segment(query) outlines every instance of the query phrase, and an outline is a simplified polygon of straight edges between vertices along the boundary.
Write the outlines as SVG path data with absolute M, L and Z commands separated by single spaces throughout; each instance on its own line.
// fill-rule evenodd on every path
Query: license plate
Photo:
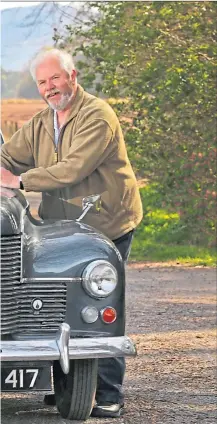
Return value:
M 35 368 L 26 367 L 18 368 L 9 368 L 9 367 L 1 369 L 1 391 L 25 391 L 46 390 L 50 390 L 51 386 L 51 369 L 49 365 L 45 367 Z

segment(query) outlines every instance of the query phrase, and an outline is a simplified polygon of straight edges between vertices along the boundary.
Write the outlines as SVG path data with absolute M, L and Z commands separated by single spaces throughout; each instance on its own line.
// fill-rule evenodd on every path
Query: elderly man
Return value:
M 1 185 L 10 188 L 20 188 L 29 191 L 42 192 L 42 200 L 39 210 L 39 216 L 44 219 L 48 218 L 59 219 L 75 219 L 80 215 L 82 204 L 82 198 L 94 194 L 101 194 L 102 208 L 99 215 L 89 212 L 83 221 L 100 230 L 114 242 L 122 255 L 125 262 L 129 253 L 133 231 L 142 219 L 142 206 L 134 174 L 128 158 L 123 136 L 119 122 L 114 112 L 106 102 L 86 92 L 77 82 L 75 70 L 71 55 L 60 49 L 41 50 L 32 61 L 30 71 L 37 85 L 40 94 L 48 105 L 46 109 L 38 113 L 17 132 L 13 136 L 10 141 L 2 146 L 1 161 Z M 122 386 L 125 368 L 124 358 L 114 358 L 99 360 L 98 381 L 96 396 L 96 404 L 92 411 L 92 416 L 111 417 L 119 417 L 123 411 L 123 399 Z

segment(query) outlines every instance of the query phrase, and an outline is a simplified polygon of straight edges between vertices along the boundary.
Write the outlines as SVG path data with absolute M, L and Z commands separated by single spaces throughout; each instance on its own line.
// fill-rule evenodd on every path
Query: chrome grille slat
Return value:
M 13 307 L 4 310 L 1 314 L 2 317 L 10 312 L 12 314 L 14 310 L 16 312 L 18 308 L 15 306 L 11 306 Z M 23 313 L 28 313 L 27 319 L 30 314 L 29 313 L 29 305 L 22 305 L 22 311 L 19 312 L 19 314 L 20 318 Z M 53 305 L 52 304 L 49 308 L 48 306 L 43 307 L 43 312 L 40 312 L 40 317 L 48 311 L 50 311 L 53 307 Z M 61 309 L 64 313 L 64 304 L 58 304 L 60 305 L 55 305 L 56 310 L 57 310 Z M 32 315 L 34 314 L 32 310 L 31 309 Z
M 32 318 L 34 318 L 34 326 L 38 323 L 42 324 L 42 322 L 46 319 L 46 323 L 52 322 L 56 322 L 56 318 L 55 316 L 55 320 L 51 318 L 47 318 L 40 315 L 41 316 L 36 316 L 32 314 L 32 316 L 27 320 L 25 316 L 23 318 L 21 315 L 20 320 L 20 325 L 22 325 L 23 324 L 24 326 L 29 323 L 30 324 L 32 325 Z M 59 317 L 63 316 L 63 314 L 58 313 Z
M 11 315 L 13 312 L 13 310 L 17 311 L 17 305 L 11 303 L 8 307 L 7 309 L 7 306 L 3 308 L 5 309 L 1 312 L 1 316 L 2 316 L 8 312 L 6 311 L 10 311 Z
M 10 261 L 10 262 L 18 260 L 17 261 L 21 260 L 20 259 L 20 256 L 15 252 L 17 251 L 15 251 L 11 253 L 10 251 L 10 260 L 9 258 L 8 251 L 6 252 L 4 251 L 3 253 L 1 250 L 1 258 L 3 262 L 5 262 Z M 19 246 L 18 247 L 19 249 Z
M 1 242 L 1 250 L 3 250 L 6 246 L 7 250 L 15 250 L 18 245 L 20 244 L 18 240 L 14 242 L 11 240 L 12 241 L 4 240 L 2 241 Z M 11 244 L 8 244 L 9 243 Z
M 30 315 L 31 317 L 35 316 L 37 315 L 32 312 L 31 315 L 29 312 L 29 308 L 25 309 L 22 309 L 22 312 L 19 312 L 19 319 L 23 318 L 21 317 L 26 317 L 25 319 L 28 319 Z M 12 309 L 14 310 L 8 310 L 1 313 L 1 317 L 3 321 L 4 317 L 15 315 L 15 317 L 17 313 L 17 309 Z M 42 315 L 46 316 L 47 313 L 50 313 L 51 309 L 52 308 L 45 308 L 47 307 L 43 308 L 43 313 L 40 313 L 40 317 L 44 316 Z M 64 305 L 60 305 L 62 306 L 57 307 L 55 313 L 64 313 L 65 309 L 64 310 Z M 28 314 L 27 318 L 26 316 L 26 314 Z
M 11 276 L 7 274 L 4 276 L 9 276 L 11 281 L 13 278 L 14 282 L 17 280 L 17 275 L 13 276 L 15 275 L 11 275 Z M 5 280 L 4 279 L 1 271 L 1 282 Z
M 2 265 L 3 263 L 4 267 L 11 267 L 11 266 L 15 268 L 15 267 L 20 266 L 20 260 L 18 257 L 17 259 L 12 261 L 13 260 L 9 261 L 3 261 L 2 259 Z
M 14 234 L 10 236 L 2 236 L 2 241 L 6 240 L 9 241 L 15 241 L 16 239 L 20 240 L 20 234 Z
M 3 278 L 4 281 L 4 276 L 7 275 L 11 278 L 12 275 L 14 277 L 15 274 L 17 277 L 19 273 L 20 275 L 20 270 L 16 269 L 7 269 L 5 272 L 4 269 L 3 267 L 3 271 L 1 268 L 1 275 Z M 3 266 L 4 266 L 3 262 L 2 265 Z
M 58 282 L 44 281 L 32 282 L 27 279 L 21 280 L 21 235 L 16 235 L 12 236 L 5 236 L 1 237 L 1 333 L 4 334 L 39 334 L 54 332 L 58 330 L 60 324 L 65 321 L 67 286 L 65 282 Z M 39 311 L 34 311 L 32 307 L 33 300 L 39 298 L 43 303 L 43 308 Z
M 6 255 L 6 253 L 7 252 L 9 252 L 13 254 L 17 252 L 16 251 L 19 246 L 19 244 L 17 244 L 13 246 L 10 247 L 5 244 L 4 243 L 1 247 L 1 253 L 4 258 Z M 5 253 L 5 248 L 6 250 L 6 251 Z
M 20 243 L 20 234 L 18 235 L 16 237 L 16 235 L 9 237 L 11 236 L 2 236 L 1 243 L 1 245 L 7 245 L 7 247 L 11 247 L 12 246 Z M 11 242 L 10 243 L 10 244 L 7 243 Z

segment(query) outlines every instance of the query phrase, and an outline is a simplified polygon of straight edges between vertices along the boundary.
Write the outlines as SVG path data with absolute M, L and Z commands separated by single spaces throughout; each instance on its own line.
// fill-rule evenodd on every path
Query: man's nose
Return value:
M 46 91 L 50 91 L 51 89 L 55 88 L 55 85 L 53 81 L 51 80 L 47 80 L 46 83 L 46 88 L 45 86 L 46 90 Z

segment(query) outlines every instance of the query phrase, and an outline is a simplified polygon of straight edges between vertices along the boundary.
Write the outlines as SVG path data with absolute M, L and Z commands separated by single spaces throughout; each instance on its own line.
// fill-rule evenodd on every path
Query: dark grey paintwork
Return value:
M 52 283 L 52 278 L 62 278 L 81 277 L 86 266 L 92 261 L 101 259 L 109 261 L 118 271 L 118 284 L 116 290 L 108 297 L 104 299 L 95 299 L 91 297 L 84 291 L 81 281 L 67 283 L 67 296 L 66 321 L 71 327 L 71 337 L 114 336 L 120 336 L 124 334 L 125 320 L 124 304 L 125 282 L 125 276 L 123 263 L 120 254 L 111 241 L 101 233 L 91 227 L 79 222 L 66 220 L 58 221 L 51 220 L 43 221 L 36 220 L 31 216 L 28 203 L 22 193 L 18 190 L 14 190 L 15 197 L 1 196 L 1 232 L 2 236 L 22 233 L 22 278 L 50 278 Z M 113 306 L 117 311 L 117 320 L 112 324 L 104 324 L 100 318 L 93 324 L 86 324 L 81 317 L 81 310 L 88 305 L 95 305 L 99 311 L 107 306 Z M 19 334 L 19 339 L 23 338 Z

